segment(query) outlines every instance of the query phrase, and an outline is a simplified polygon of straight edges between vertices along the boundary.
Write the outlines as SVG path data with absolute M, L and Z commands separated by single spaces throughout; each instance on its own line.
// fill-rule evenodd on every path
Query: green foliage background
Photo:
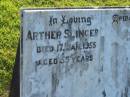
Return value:
M 130 0 L 0 0 L 0 97 L 6 97 L 8 96 L 8 92 L 10 87 L 10 83 L 12 75 L 12 71 L 15 59 L 16 51 L 18 45 L 18 41 L 20 33 L 20 10 L 21 8 L 34 7 L 71 7 L 79 7 L 96 6 L 130 6 Z

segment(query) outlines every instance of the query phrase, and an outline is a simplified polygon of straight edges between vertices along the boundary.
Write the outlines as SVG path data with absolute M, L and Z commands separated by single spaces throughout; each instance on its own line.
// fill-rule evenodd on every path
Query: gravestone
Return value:
M 20 61 L 20 97 L 130 97 L 130 8 L 111 8 L 101 9 L 103 8 L 95 9 L 80 8 L 78 9 L 26 9 L 22 10 L 21 14 L 22 20 L 21 28 Z

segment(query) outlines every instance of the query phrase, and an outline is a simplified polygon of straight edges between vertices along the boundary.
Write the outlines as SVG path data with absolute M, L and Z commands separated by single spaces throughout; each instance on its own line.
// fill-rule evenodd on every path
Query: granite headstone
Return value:
M 20 97 L 130 97 L 130 8 L 118 8 L 94 9 L 80 8 L 78 9 L 25 9 L 21 11 L 22 17 L 21 31 L 20 58 Z

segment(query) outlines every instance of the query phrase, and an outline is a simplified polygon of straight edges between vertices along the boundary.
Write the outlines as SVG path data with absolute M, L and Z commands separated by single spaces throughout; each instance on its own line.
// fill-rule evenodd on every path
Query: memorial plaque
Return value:
M 22 10 L 21 15 L 22 19 L 21 32 L 21 53 L 20 57 L 21 62 L 20 67 L 20 97 L 130 97 L 130 8 L 126 8 L 96 9 L 87 9 L 26 9 Z

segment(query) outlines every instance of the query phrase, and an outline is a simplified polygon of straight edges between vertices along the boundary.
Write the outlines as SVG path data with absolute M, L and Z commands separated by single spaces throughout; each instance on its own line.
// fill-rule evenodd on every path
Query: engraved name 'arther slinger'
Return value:
M 80 38 L 93 37 L 98 35 L 99 30 L 97 28 L 91 29 L 79 29 L 79 27 L 76 31 L 72 31 L 69 29 L 65 29 L 63 32 L 63 33 L 60 31 L 56 31 L 52 30 L 50 31 L 36 32 L 32 32 L 29 30 L 27 34 L 26 40 L 36 40 L 51 39 L 61 39 L 62 34 L 64 37 L 65 38 L 70 38 L 71 37 L 76 38 Z

